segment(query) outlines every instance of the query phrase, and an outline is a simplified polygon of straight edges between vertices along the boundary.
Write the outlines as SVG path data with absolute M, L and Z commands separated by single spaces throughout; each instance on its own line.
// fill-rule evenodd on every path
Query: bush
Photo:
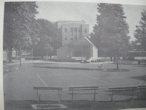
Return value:
M 81 63 L 90 63 L 86 60 L 82 60 Z
M 131 56 L 126 59 L 128 60 L 135 60 L 134 56 Z
M 49 61 L 62 62 L 80 62 L 74 59 L 49 59 Z

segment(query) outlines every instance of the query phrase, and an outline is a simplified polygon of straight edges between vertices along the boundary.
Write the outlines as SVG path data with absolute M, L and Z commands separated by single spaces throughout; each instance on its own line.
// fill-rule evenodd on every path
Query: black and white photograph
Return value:
M 2 79 L 1 77 L 2 87 L 3 110 L 146 110 L 146 2 L 143 0 L 133 0 L 137 3 L 127 2 L 109 2 L 98 0 L 90 2 L 91 1 L 55 1 L 9 1 L 7 0 L 3 2 L 3 9 L 2 26 L 2 32 L 1 36 L 2 40 Z

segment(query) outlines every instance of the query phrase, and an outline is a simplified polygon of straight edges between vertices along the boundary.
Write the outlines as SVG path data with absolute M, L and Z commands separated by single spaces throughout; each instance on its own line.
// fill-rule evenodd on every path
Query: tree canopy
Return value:
M 117 50 L 126 51 L 127 47 L 129 43 L 129 37 L 128 35 L 129 31 L 128 32 L 129 27 L 125 20 L 126 16 L 125 17 L 122 5 L 118 4 L 113 4 L 101 3 L 99 4 L 97 9 L 99 14 L 97 16 L 97 23 L 94 27 L 93 33 L 91 35 L 91 39 L 95 45 L 100 49 L 98 50 L 105 50 L 107 54 L 111 56 L 115 55 Z
M 40 55 L 38 56 L 42 55 L 41 56 L 47 55 L 51 56 L 53 53 L 54 55 L 56 50 L 60 45 L 59 32 L 57 28 L 49 21 L 45 19 L 37 19 L 36 21 L 40 28 L 38 34 L 38 36 L 39 40 L 35 46 L 35 55 Z
M 111 60 L 114 55 L 114 59 L 115 59 L 117 55 L 117 70 L 118 68 L 118 56 L 121 54 L 123 57 L 127 52 L 127 51 L 129 43 L 129 35 L 128 37 L 129 30 L 128 32 L 129 27 L 127 23 L 126 22 L 126 17 L 124 14 L 123 8 L 121 4 L 115 4 L 99 3 L 97 9 L 99 14 L 97 16 L 97 24 L 95 24 L 94 29 L 92 34 L 91 32 L 91 39 L 95 45 L 99 48 L 99 53 L 102 52 L 107 56 L 111 56 Z M 102 56 L 104 56 L 103 53 Z
M 32 39 L 30 35 L 31 34 L 33 30 L 32 31 L 31 25 L 35 18 L 35 15 L 38 13 L 36 9 L 38 8 L 38 7 L 35 2 L 5 2 L 4 19 L 4 49 L 6 49 L 10 51 L 12 50 L 12 48 L 24 47 L 28 45 Z
M 18 49 L 22 48 L 22 49 L 27 47 L 31 45 L 33 40 L 37 38 L 37 36 L 33 36 L 30 34 L 34 33 L 33 31 L 32 24 L 35 23 L 35 15 L 38 13 L 36 9 L 38 8 L 38 7 L 35 2 L 5 2 L 4 17 L 4 29 L 3 44 L 4 42 L 3 48 L 4 50 L 8 50 L 9 51 L 8 54 L 9 61 L 11 62 L 11 53 L 13 48 Z
M 4 22 L 4 50 L 9 50 L 10 54 L 9 55 L 9 60 L 10 62 L 12 48 L 17 49 L 24 49 L 29 48 L 34 48 L 35 55 L 42 55 L 42 56 L 46 55 L 46 54 L 51 56 L 54 52 L 60 45 L 60 40 L 58 36 L 59 36 L 58 30 L 55 27 L 50 21 L 43 19 L 35 19 L 35 15 L 38 13 L 37 10 L 38 7 L 35 2 L 7 2 L 5 3 Z
M 136 29 L 134 33 L 134 36 L 136 39 L 135 43 L 140 45 L 140 49 L 145 50 L 146 50 L 146 10 L 143 10 L 142 14 L 141 12 L 141 16 L 142 16 L 140 21 L 139 24 L 140 25 L 136 25 Z

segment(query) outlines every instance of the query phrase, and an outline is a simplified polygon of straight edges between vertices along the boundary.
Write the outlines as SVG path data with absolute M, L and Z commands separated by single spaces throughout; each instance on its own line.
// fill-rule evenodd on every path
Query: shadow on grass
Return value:
M 43 66 L 35 66 L 33 67 L 40 68 L 45 68 L 58 69 L 65 69 L 78 70 L 101 70 L 97 68 L 98 69 L 94 68 L 81 68 L 75 67 L 77 68 L 71 67 L 55 67 Z
M 98 70 L 102 72 L 126 72 L 131 70 L 125 69 L 119 69 L 117 70 L 116 68 L 106 69 L 92 68 L 85 68 L 71 67 L 58 67 L 44 66 L 33 66 L 36 68 L 45 68 L 58 69 L 64 69 L 77 70 Z
M 60 109 L 63 110 L 114 110 L 130 108 L 145 108 L 145 106 L 146 100 L 134 100 L 130 101 L 115 101 L 111 102 L 107 101 L 63 101 L 60 103 L 68 107 L 66 108 L 68 109 Z M 8 110 L 33 110 L 31 106 L 33 104 L 38 104 L 36 103 L 42 104 L 40 103 L 44 104 L 49 103 L 49 104 L 53 102 L 47 102 L 49 101 L 44 102 L 28 101 L 22 101 L 18 100 L 20 101 L 9 101 L 5 102 L 5 109 Z M 56 103 L 58 102 L 54 102 L 52 103 Z M 57 109 L 52 109 L 55 110 Z
M 141 75 L 143 76 L 136 76 L 130 78 L 141 80 L 144 81 L 146 81 L 146 75 Z
M 140 65 L 136 65 L 133 67 L 146 67 L 146 64 L 142 64 Z
M 108 72 L 126 72 L 131 70 L 125 69 L 118 69 L 118 70 L 115 68 L 110 69 L 103 70 L 101 71 Z

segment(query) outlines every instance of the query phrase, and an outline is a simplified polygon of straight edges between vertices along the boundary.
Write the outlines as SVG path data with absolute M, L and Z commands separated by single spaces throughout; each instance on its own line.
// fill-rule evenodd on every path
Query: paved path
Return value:
M 54 61 L 33 60 L 33 61 L 32 60 L 30 61 L 30 60 L 24 60 L 24 61 L 22 61 L 21 63 L 46 63 L 47 64 L 47 63 L 52 63 L 52 64 L 86 64 L 86 63 L 80 63 L 80 62 L 54 62 Z M 106 64 L 106 63 L 114 63 L 110 61 L 105 61 L 105 62 L 91 62 L 91 63 L 89 63 L 89 64 Z M 4 63 L 10 65 L 20 64 L 20 61 L 17 61 L 17 60 L 13 60 L 13 63 Z M 88 63 L 87 64 L 88 64 Z
M 41 67 L 56 68 L 61 68 L 76 69 L 100 69 L 104 70 L 104 65 L 107 64 L 114 63 L 112 62 L 107 61 L 103 62 L 94 62 L 88 63 L 72 62 L 61 62 L 45 61 L 39 60 L 29 61 L 25 60 L 27 61 L 23 61 L 22 60 L 21 65 L 33 64 L 32 65 L 36 67 Z M 16 65 L 17 67 L 18 68 L 19 68 L 20 62 L 18 61 L 13 61 L 13 63 L 6 63 L 3 65 L 4 69 L 5 69 L 12 65 Z M 99 65 L 103 64 L 102 65 L 102 66 Z

